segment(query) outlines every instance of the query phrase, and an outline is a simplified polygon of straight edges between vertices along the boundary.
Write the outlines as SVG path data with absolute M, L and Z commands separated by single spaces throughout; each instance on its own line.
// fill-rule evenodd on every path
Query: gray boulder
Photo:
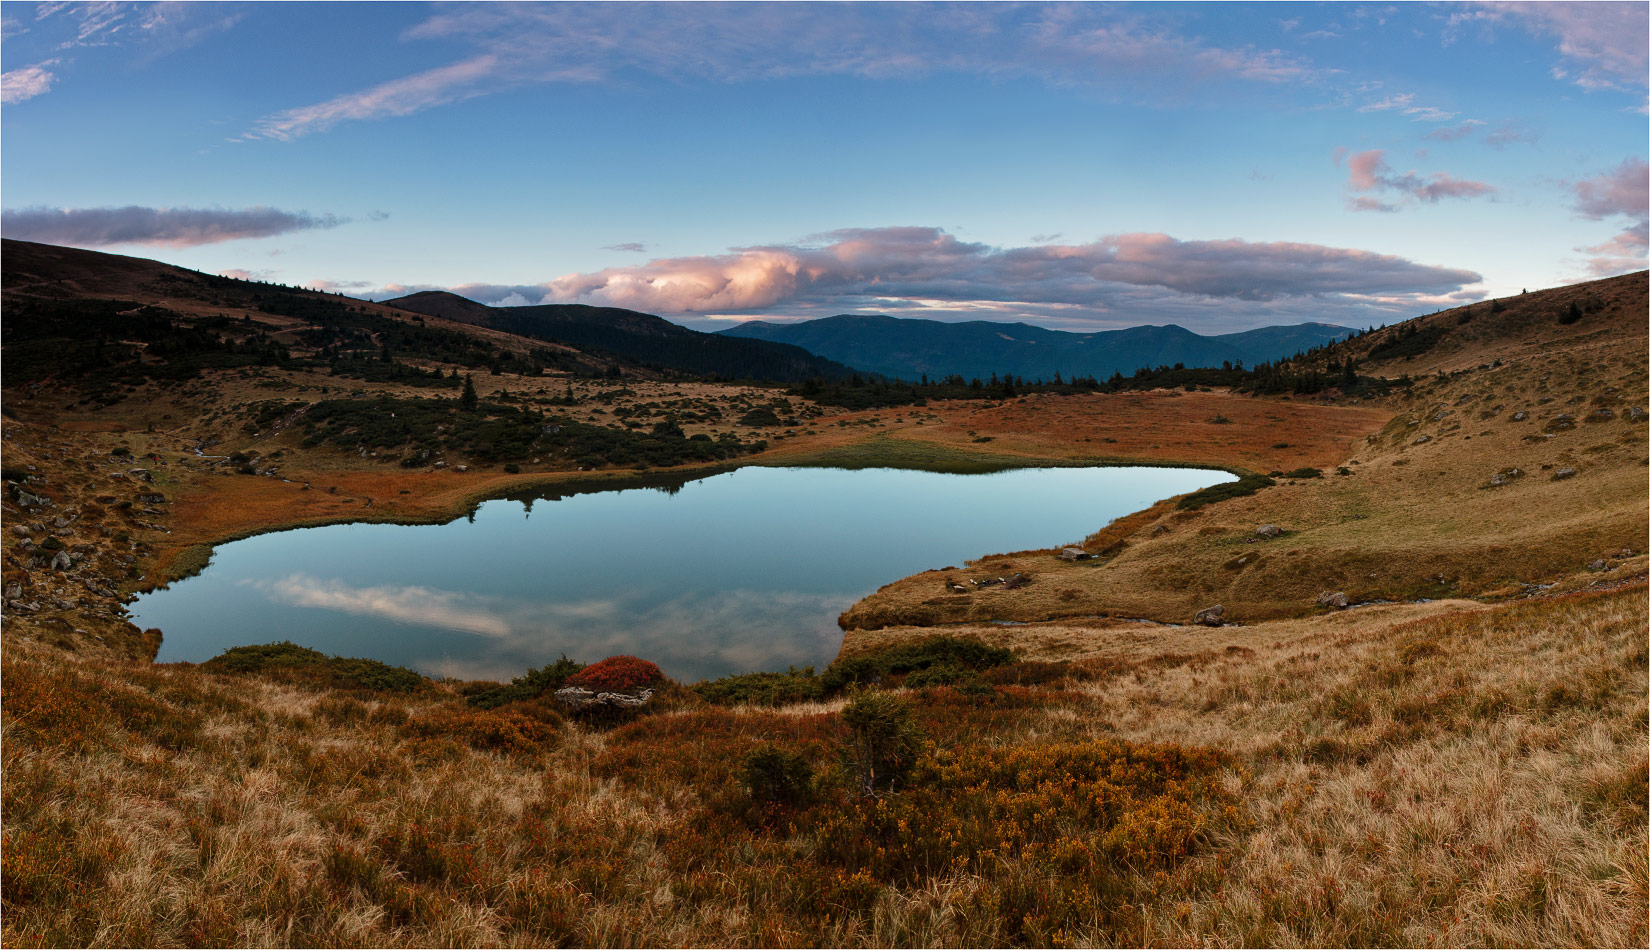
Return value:
M 50 567 L 55 570 L 64 571 L 72 567 L 72 559 L 68 552 L 64 551 L 58 551 L 50 563 Z
M 1092 555 L 1079 547 L 1065 547 L 1057 556 L 1061 559 L 1067 561 L 1078 561 L 1090 559 Z
M 1571 467 L 1563 467 L 1556 470 L 1552 476 L 1552 480 L 1562 480 L 1572 478 L 1577 475 L 1577 470 Z
M 1275 538 L 1280 536 L 1285 532 L 1281 528 L 1274 524 L 1267 523 L 1261 526 L 1256 529 L 1255 534 L 1260 537 L 1269 538 Z
M 1194 623 L 1212 627 L 1218 627 L 1223 625 L 1223 606 L 1218 604 L 1199 611 L 1194 615 Z
M 1600 558 L 1595 560 L 1587 565 L 1587 569 L 1593 571 L 1603 571 L 1608 569 L 1608 562 L 1604 559 Z
M 1521 410 L 1516 412 L 1510 417 L 1511 421 L 1518 422 L 1524 421 L 1528 419 L 1528 413 Z
M 1643 422 L 1650 414 L 1643 408 L 1635 406 L 1629 408 L 1626 412 L 1627 417 L 1630 421 L 1637 422 Z
M 1431 441 L 1431 436 L 1427 435 L 1423 435 L 1413 440 L 1412 445 L 1421 445 Z
M 1350 606 L 1350 599 L 1344 592 L 1334 591 L 1323 591 L 1316 600 L 1317 605 L 1338 609 L 1345 609 Z

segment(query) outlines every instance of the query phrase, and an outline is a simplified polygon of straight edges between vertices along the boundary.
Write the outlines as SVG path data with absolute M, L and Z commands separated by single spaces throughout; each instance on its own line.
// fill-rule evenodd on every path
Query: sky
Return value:
M 0 3 L 0 234 L 160 260 L 198 270 L 379 298 L 442 288 L 491 304 L 580 303 L 638 308 L 701 329 L 861 312 L 950 320 L 1022 321 L 1069 331 L 1174 323 L 1205 334 L 1310 320 L 1363 328 L 1481 299 L 1634 271 L 1647 266 L 1647 5 L 1643 3 L 795 4 Z

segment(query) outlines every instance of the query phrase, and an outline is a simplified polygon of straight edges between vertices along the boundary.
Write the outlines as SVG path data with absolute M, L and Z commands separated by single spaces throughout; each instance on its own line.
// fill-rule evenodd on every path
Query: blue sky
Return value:
M 1308 320 L 1367 326 L 1483 298 L 1644 268 L 1646 243 L 1646 4 L 935 4 L 2 4 L 0 163 L 5 235 L 160 259 L 188 267 L 383 298 L 414 289 L 447 288 L 489 303 L 575 302 L 633 307 L 707 329 L 743 319 L 792 319 L 848 312 L 954 319 L 1021 320 L 1069 330 L 1174 322 L 1205 333 Z

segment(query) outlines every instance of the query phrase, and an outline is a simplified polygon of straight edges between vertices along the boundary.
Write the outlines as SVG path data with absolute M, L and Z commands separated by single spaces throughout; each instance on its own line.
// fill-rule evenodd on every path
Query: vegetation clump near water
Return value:
M 703 435 L 687 437 L 678 426 L 668 422 L 656 424 L 650 433 L 641 433 L 549 417 L 533 409 L 478 401 L 467 407 L 464 399 L 417 399 L 382 397 L 368 400 L 326 400 L 316 403 L 302 416 L 306 447 L 331 444 L 346 448 L 397 449 L 406 451 L 403 463 L 413 466 L 433 463 L 436 452 L 453 451 L 484 463 L 523 461 L 534 455 L 590 468 L 608 465 L 654 467 L 720 461 L 764 450 L 766 441 L 743 442 L 729 433 L 715 440 Z
M 875 684 L 921 687 L 972 683 L 981 672 L 1015 662 L 1010 650 L 988 646 L 973 639 L 936 635 L 919 642 L 842 658 L 817 675 L 812 667 L 791 667 L 785 671 L 738 674 L 702 682 L 689 688 L 703 701 L 716 705 L 778 706 L 835 697 L 855 686 Z
M 1269 476 L 1257 474 L 1248 474 L 1235 481 L 1218 484 L 1187 495 L 1176 502 L 1179 509 L 1194 509 L 1210 504 L 1234 498 L 1252 495 L 1258 491 L 1276 484 L 1275 480 Z
M 372 691 L 413 692 L 428 684 L 423 676 L 409 669 L 364 658 L 330 657 L 321 652 L 286 641 L 276 643 L 231 648 L 203 664 L 204 669 L 237 674 L 276 672 L 341 688 L 353 688 Z

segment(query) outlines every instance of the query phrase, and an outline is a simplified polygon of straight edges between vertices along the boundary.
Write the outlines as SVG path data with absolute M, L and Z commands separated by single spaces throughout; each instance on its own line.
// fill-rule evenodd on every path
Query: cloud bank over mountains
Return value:
M 1183 241 L 1163 233 L 1112 234 L 1084 244 L 1047 244 L 1006 248 L 962 241 L 935 227 L 885 227 L 837 230 L 805 242 L 735 248 L 724 254 L 656 259 L 643 264 L 566 275 L 535 285 L 466 285 L 447 289 L 470 298 L 500 305 L 567 303 L 620 307 L 674 316 L 747 314 L 807 316 L 870 309 L 914 315 L 1037 320 L 1043 324 L 1096 327 L 1108 320 L 1130 325 L 1154 318 L 1196 320 L 1200 314 L 1253 314 L 1258 319 L 1299 308 L 1305 319 L 1330 319 L 1338 313 L 1364 317 L 1369 308 L 1440 305 L 1478 298 L 1468 287 L 1482 279 L 1473 271 L 1425 265 L 1368 251 L 1292 242 Z M 387 294 L 429 288 L 394 286 Z

